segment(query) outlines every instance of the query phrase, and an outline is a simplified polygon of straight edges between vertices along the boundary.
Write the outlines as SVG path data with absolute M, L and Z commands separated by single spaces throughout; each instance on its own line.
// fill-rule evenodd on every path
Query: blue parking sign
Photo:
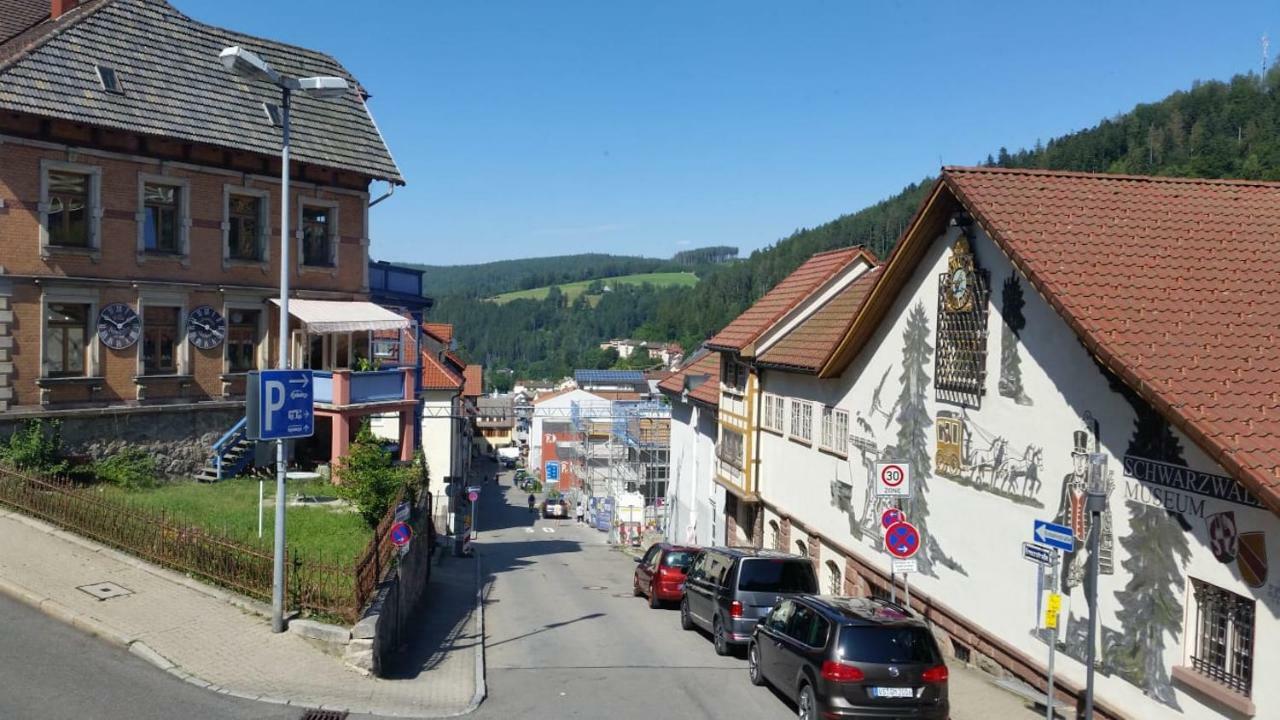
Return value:
M 312 375 L 310 370 L 266 370 L 249 373 L 246 386 L 246 430 L 249 438 L 255 440 L 271 440 L 308 437 L 314 433 L 314 409 Z
M 547 461 L 545 465 L 545 477 L 547 482 L 558 482 L 560 473 L 560 465 L 558 461 Z

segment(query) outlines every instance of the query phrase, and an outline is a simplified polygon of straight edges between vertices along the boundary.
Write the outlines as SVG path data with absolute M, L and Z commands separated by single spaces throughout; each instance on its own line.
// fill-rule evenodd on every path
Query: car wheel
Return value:
M 722 656 L 730 655 L 730 649 L 721 620 L 717 617 L 713 623 L 713 641 L 716 654 Z
M 682 630 L 690 631 L 694 629 L 694 624 L 689 611 L 687 599 L 682 599 L 680 609 L 680 622 Z
M 635 597 L 641 597 L 643 594 L 640 588 L 638 581 L 633 577 L 633 593 Z
M 649 591 L 648 605 L 652 609 L 659 609 L 662 605 L 662 601 L 659 599 L 656 586 L 651 584 Z
M 801 686 L 797 702 L 798 710 L 798 717 L 802 720 L 815 720 L 817 716 L 816 713 L 814 693 L 811 686 L 807 683 Z
M 763 686 L 765 682 L 759 665 L 758 650 L 757 644 L 753 642 L 749 645 L 748 652 L 748 669 L 749 679 L 752 684 L 758 686 Z

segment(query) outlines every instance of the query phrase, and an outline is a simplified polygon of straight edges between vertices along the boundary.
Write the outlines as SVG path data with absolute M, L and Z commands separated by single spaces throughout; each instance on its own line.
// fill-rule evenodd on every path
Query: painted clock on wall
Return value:
M 127 304 L 121 303 L 112 303 L 102 308 L 98 318 L 97 328 L 99 340 L 107 347 L 116 350 L 126 349 L 136 343 L 140 335 L 140 318 L 137 312 Z
M 208 350 L 217 347 L 224 340 L 226 332 L 226 323 L 224 318 L 216 309 L 209 305 L 202 305 L 192 310 L 188 315 L 187 334 L 192 344 L 199 349 Z

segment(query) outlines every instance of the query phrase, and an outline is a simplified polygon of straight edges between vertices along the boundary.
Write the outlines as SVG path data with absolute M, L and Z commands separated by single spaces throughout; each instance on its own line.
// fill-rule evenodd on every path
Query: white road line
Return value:
M 542 531 L 546 533 L 552 533 L 556 532 L 554 528 L 552 527 L 544 526 L 543 528 L 542 526 Z

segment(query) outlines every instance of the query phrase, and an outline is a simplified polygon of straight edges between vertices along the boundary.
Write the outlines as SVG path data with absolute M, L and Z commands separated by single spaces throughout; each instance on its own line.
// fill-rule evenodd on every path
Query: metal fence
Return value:
M 272 554 L 209 531 L 176 523 L 162 511 L 147 511 L 101 495 L 62 478 L 28 474 L 0 468 L 0 502 L 59 526 L 169 568 L 185 572 L 263 600 L 270 600 L 272 588 Z M 350 565 L 323 563 L 294 551 L 286 568 L 286 582 L 291 608 L 333 616 L 353 623 L 372 593 L 365 586 L 376 587 L 377 579 L 367 580 L 368 569 Z M 390 551 L 381 547 L 385 529 L 382 525 L 359 561 L 367 563 L 371 554 L 381 560 L 373 562 L 373 572 L 380 572 Z

